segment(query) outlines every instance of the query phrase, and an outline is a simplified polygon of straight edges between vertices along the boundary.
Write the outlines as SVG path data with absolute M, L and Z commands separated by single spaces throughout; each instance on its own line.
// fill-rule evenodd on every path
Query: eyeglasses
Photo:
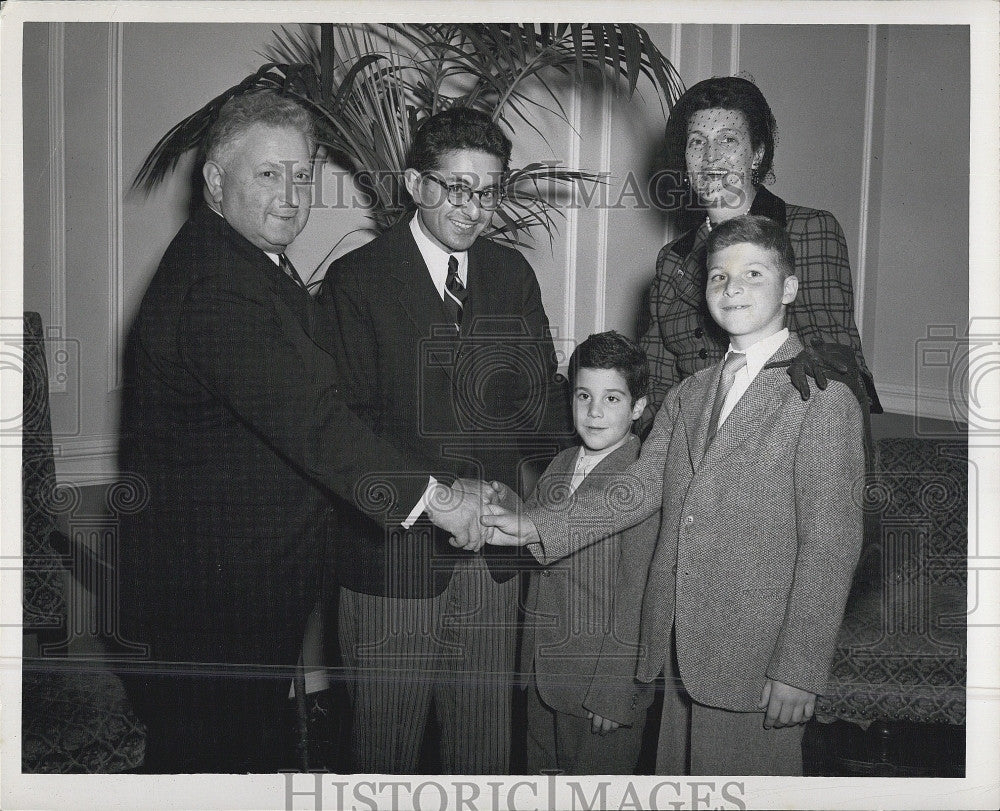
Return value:
M 503 190 L 498 186 L 491 186 L 481 189 L 473 189 L 464 184 L 448 184 L 432 174 L 426 173 L 422 177 L 432 180 L 445 190 L 448 202 L 457 207 L 464 206 L 475 196 L 480 207 L 485 210 L 495 210 L 503 200 L 505 195 Z

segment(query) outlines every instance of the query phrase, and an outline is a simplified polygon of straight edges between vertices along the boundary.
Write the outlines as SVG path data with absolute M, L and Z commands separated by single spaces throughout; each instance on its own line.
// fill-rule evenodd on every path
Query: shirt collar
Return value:
M 418 214 L 415 213 L 410 222 L 410 230 L 436 288 L 442 297 L 446 281 L 449 256 L 455 256 L 458 261 L 458 275 L 463 284 L 467 287 L 468 251 L 452 252 L 445 251 L 437 245 L 424 233 L 418 221 Z
M 785 342 L 789 336 L 789 328 L 783 328 L 769 337 L 761 339 L 742 352 L 746 355 L 747 362 L 746 371 L 750 380 L 753 380 L 763 367 Z M 729 351 L 740 351 L 734 349 L 730 343 Z
M 614 446 L 599 452 L 590 454 L 586 453 L 586 448 L 582 445 L 580 446 L 576 461 L 577 469 L 581 468 L 589 472 L 602 460 L 625 445 L 628 441 L 630 434 L 626 434 L 619 443 Z

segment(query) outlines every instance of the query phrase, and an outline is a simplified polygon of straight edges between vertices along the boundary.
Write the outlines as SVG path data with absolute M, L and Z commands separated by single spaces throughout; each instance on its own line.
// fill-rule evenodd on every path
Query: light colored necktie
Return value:
M 706 450 L 711 443 L 717 433 L 720 415 L 728 394 L 740 369 L 744 368 L 747 364 L 746 354 L 729 351 L 723 365 L 721 376 L 712 409 L 706 441 Z
M 445 288 L 444 302 L 447 312 L 456 326 L 460 326 L 462 321 L 463 306 L 468 293 L 458 274 L 458 259 L 451 254 L 448 261 L 448 271 Z

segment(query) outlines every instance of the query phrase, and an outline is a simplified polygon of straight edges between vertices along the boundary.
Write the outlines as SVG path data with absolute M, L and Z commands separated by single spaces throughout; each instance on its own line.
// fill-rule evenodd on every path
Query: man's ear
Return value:
M 422 181 L 420 172 L 413 168 L 408 168 L 404 170 L 404 183 L 408 192 L 415 203 L 419 203 L 419 188 Z
M 221 203 L 222 199 L 222 183 L 224 174 L 224 170 L 215 161 L 206 161 L 203 167 L 202 172 L 211 200 L 216 203 Z
M 784 281 L 783 287 L 782 304 L 786 305 L 792 303 L 796 297 L 799 285 L 799 278 L 795 275 L 789 275 Z
M 633 406 L 632 411 L 631 418 L 633 421 L 638 419 L 642 415 L 646 408 L 648 403 L 648 397 L 644 395 L 636 400 Z

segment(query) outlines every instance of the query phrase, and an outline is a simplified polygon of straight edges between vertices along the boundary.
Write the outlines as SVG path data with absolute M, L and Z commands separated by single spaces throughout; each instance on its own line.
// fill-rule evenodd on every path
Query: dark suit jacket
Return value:
M 336 261 L 328 272 L 317 299 L 333 314 L 347 358 L 351 406 L 384 438 L 445 464 L 458 464 L 467 477 L 501 481 L 516 487 L 525 457 L 548 462 L 558 449 L 554 436 L 565 423 L 565 396 L 557 380 L 554 349 L 535 274 L 520 252 L 481 238 L 468 251 L 468 292 L 460 336 L 456 336 L 406 221 Z M 456 559 L 470 553 L 450 547 L 446 536 L 420 521 L 411 532 L 387 532 L 355 513 L 339 546 L 338 575 L 343 585 L 358 592 L 399 597 L 423 598 L 440 594 L 449 582 Z M 517 555 L 493 546 L 483 552 L 496 580 L 510 579 L 516 568 Z
M 864 471 L 861 409 L 849 387 L 835 380 L 804 403 L 782 368 L 761 370 L 721 427 L 706 452 L 705 441 L 721 363 L 683 380 L 669 391 L 636 463 L 612 482 L 603 481 L 595 491 L 583 480 L 566 532 L 566 516 L 539 508 L 527 511 L 549 555 L 566 554 L 568 536 L 577 548 L 647 517 L 662 506 L 662 522 L 643 601 L 639 680 L 650 681 L 664 668 L 674 624 L 680 673 L 686 690 L 697 702 L 736 711 L 756 711 L 765 677 L 817 693 L 823 691 L 862 538 L 861 495 Z M 778 362 L 794 357 L 803 345 L 792 335 L 771 359 Z M 610 485 L 627 495 L 609 509 L 605 493 Z M 635 568 L 643 567 L 647 551 L 636 550 Z
M 360 504 L 386 522 L 407 514 L 425 489 L 432 462 L 401 451 L 376 437 L 348 409 L 338 390 L 336 347 L 326 344 L 330 331 L 320 327 L 324 315 L 304 291 L 216 213 L 202 205 L 183 226 L 169 246 L 141 304 L 126 346 L 122 422 L 121 467 L 138 475 L 147 489 L 123 524 L 122 583 L 125 627 L 139 641 L 152 641 L 157 659 L 294 664 L 307 616 L 319 593 L 326 519 L 332 492 Z M 381 486 L 367 477 L 375 470 L 388 474 Z
M 641 689 L 634 677 L 639 647 L 640 607 L 660 519 L 657 513 L 640 524 L 555 560 L 547 558 L 540 543 L 528 547 L 546 566 L 531 572 L 526 604 L 521 664 L 522 673 L 534 673 L 538 692 L 549 708 L 585 718 L 588 710 L 621 723 L 635 724 Z M 577 445 L 562 452 L 546 470 L 525 506 L 530 509 L 544 503 L 551 510 L 571 512 L 576 495 L 567 495 L 579 450 Z M 590 489 L 603 486 L 638 459 L 639 439 L 631 435 L 626 443 L 600 461 L 586 478 Z

